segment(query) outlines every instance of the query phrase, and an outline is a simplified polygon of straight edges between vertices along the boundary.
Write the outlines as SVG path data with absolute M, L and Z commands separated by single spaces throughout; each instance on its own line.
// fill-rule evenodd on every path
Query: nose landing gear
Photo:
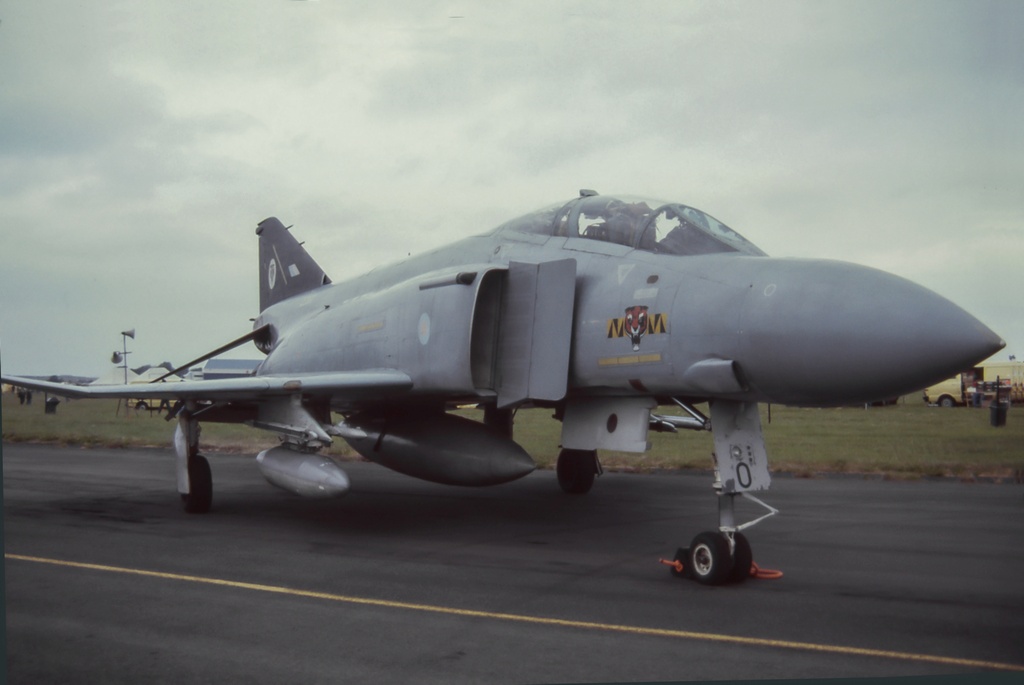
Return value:
M 720 495 L 720 522 L 719 531 L 705 531 L 695 536 L 689 548 L 680 548 L 672 561 L 660 560 L 664 564 L 670 566 L 673 577 L 689 578 L 706 585 L 716 585 L 730 583 L 740 583 L 753 576 L 764 577 L 781 577 L 779 572 L 761 572 L 753 562 L 752 548 L 746 536 L 740 531 L 746 529 L 775 514 L 779 511 L 748 494 L 746 498 L 766 508 L 767 513 L 754 520 L 738 526 L 734 525 L 734 498 L 745 495 L 738 494 Z
M 715 481 L 713 486 L 718 497 L 719 521 L 718 531 L 704 531 L 694 537 L 689 548 L 680 548 L 672 561 L 661 561 L 670 566 L 673 576 L 691 578 L 702 584 L 715 585 L 746 580 L 755 568 L 750 543 L 742 531 L 779 512 L 753 496 L 750 491 L 767 489 L 771 482 L 757 404 L 718 400 L 711 403 L 712 424 L 715 440 Z M 737 497 L 744 497 L 767 510 L 762 516 L 740 525 L 736 524 L 735 505 Z

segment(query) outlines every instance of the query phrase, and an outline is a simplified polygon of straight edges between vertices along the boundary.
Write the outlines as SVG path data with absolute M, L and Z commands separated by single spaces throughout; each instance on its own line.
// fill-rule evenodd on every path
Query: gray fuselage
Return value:
M 487 294 L 510 263 L 538 264 L 567 259 L 576 261 L 570 337 L 552 337 L 546 345 L 570 348 L 567 394 L 707 398 L 813 406 L 869 402 L 910 392 L 951 375 L 1000 348 L 999 338 L 965 311 L 931 291 L 881 271 L 837 261 L 777 258 L 736 252 L 687 255 L 664 254 L 589 238 L 538 234 L 505 227 L 336 284 L 322 286 L 267 308 L 255 325 L 271 324 L 274 332 L 259 374 L 298 374 L 340 370 L 397 369 L 413 378 L 413 395 L 487 401 L 503 382 L 490 349 L 516 326 L 535 324 L 504 320 L 498 311 L 500 296 Z M 569 296 L 565 293 L 537 292 L 537 298 Z M 481 318 L 495 318 L 495 325 L 481 326 Z

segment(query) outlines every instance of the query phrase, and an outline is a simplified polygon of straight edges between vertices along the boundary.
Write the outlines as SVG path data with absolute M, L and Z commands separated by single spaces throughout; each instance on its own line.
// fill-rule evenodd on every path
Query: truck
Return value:
M 923 399 L 928 404 L 943 407 L 966 406 L 983 406 L 995 398 L 997 391 L 1001 400 L 1008 400 L 1012 403 L 1024 403 L 1024 362 L 1009 360 L 1011 361 L 986 362 L 923 390 Z

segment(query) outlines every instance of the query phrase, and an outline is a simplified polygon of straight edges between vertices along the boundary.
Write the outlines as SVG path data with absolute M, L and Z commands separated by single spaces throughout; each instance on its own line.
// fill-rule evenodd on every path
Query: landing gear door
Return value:
M 711 418 L 715 449 L 717 474 L 724 494 L 763 490 L 770 487 L 767 453 L 764 442 L 759 411 L 757 403 L 715 400 L 711 404 Z
M 507 407 L 526 400 L 558 401 L 565 396 L 567 388 L 575 292 L 576 260 L 569 259 L 536 264 L 510 262 L 503 296 L 498 347 L 498 407 Z

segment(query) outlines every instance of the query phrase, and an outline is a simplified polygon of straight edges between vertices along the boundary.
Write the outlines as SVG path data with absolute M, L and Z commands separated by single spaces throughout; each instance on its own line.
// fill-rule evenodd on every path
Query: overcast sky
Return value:
M 131 365 L 186 361 L 247 332 L 258 311 L 256 223 L 271 214 L 282 218 L 336 282 L 380 264 L 484 230 L 541 206 L 575 197 L 580 187 L 676 200 L 699 207 L 736 229 L 771 255 L 836 258 L 882 268 L 934 289 L 980 318 L 1009 342 L 998 358 L 1024 353 L 1024 5 L 1009 2 L 643 2 L 353 2 L 264 0 L 183 2 L 88 2 L 20 0 L 0 3 L 0 334 L 3 371 L 13 374 L 104 374 L 125 329 L 136 328 Z M 259 357 L 251 346 L 234 356 Z

